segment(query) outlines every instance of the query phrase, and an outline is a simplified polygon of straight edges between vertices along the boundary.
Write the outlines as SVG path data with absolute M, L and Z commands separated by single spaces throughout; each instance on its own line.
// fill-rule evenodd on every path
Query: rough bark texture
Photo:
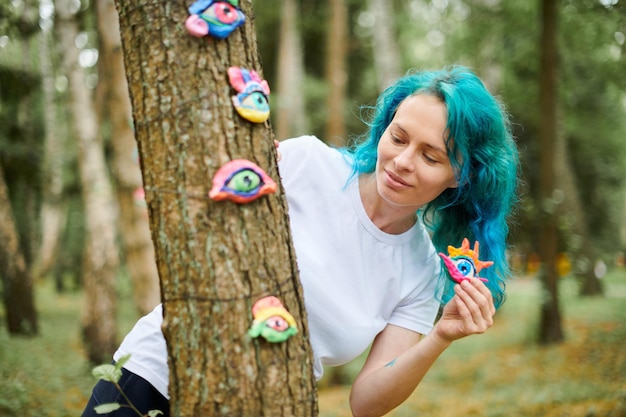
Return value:
M 6 312 L 7 328 L 11 335 L 25 335 L 30 336 L 38 333 L 38 316 L 34 305 L 33 280 L 28 270 L 20 245 L 17 231 L 2 167 L 0 165 L 0 243 L 0 276 L 3 286 L 4 307 Z
M 542 15 L 540 94 L 541 121 L 539 138 L 540 142 L 540 203 L 542 208 L 539 219 L 540 233 L 538 245 L 539 253 L 542 263 L 541 277 L 544 285 L 545 293 L 541 307 L 539 337 L 540 343 L 554 343 L 562 341 L 564 337 L 562 330 L 558 291 L 558 275 L 556 267 L 557 244 L 558 240 L 556 220 L 556 205 L 554 201 L 555 179 L 555 172 L 554 155 L 557 132 L 557 92 L 558 69 L 557 60 L 558 49 L 556 40 L 557 28 L 558 2 L 554 0 L 541 0 Z
M 121 34 L 147 202 L 161 285 L 164 310 L 163 331 L 167 341 L 170 376 L 171 411 L 175 416 L 316 416 L 317 408 L 306 317 L 286 215 L 286 203 L 282 191 L 241 206 L 231 202 L 213 202 L 207 198 L 215 172 L 225 163 L 236 158 L 247 158 L 262 167 L 278 182 L 272 132 L 268 125 L 251 123 L 237 116 L 230 100 L 234 92 L 228 84 L 227 70 L 231 65 L 254 69 L 262 74 L 257 51 L 251 3 L 245 0 L 239 4 L 247 17 L 247 22 L 224 40 L 191 37 L 184 28 L 189 2 L 118 0 Z M 298 322 L 299 334 L 282 344 L 271 344 L 246 336 L 252 321 L 251 306 L 257 299 L 270 294 L 279 297 Z
M 101 0 L 96 3 L 99 37 L 101 41 L 100 60 L 103 76 L 100 83 L 106 83 L 105 101 L 111 126 L 111 141 L 113 150 L 112 161 L 112 173 L 115 181 L 119 208 L 119 229 L 123 244 L 123 253 L 132 283 L 135 304 L 142 315 L 151 311 L 160 301 L 160 291 L 158 274 L 150 232 L 146 207 L 136 202 L 133 193 L 143 186 L 139 164 L 135 157 L 137 146 L 132 125 L 132 112 L 124 66 L 119 28 L 119 21 L 114 0 Z
M 79 169 L 85 212 L 86 235 L 82 271 L 85 298 L 82 321 L 84 339 L 86 343 L 88 356 L 92 362 L 99 363 L 109 360 L 118 345 L 117 337 L 115 279 L 118 265 L 118 251 L 115 238 L 115 224 L 116 214 L 103 149 L 98 136 L 99 127 L 90 90 L 84 84 L 84 72 L 78 64 L 78 52 L 74 42 L 79 30 L 75 17 L 71 12 L 68 0 L 56 0 L 55 7 L 59 39 L 63 53 L 63 66 L 69 81 L 69 103 L 74 133 L 79 149 Z

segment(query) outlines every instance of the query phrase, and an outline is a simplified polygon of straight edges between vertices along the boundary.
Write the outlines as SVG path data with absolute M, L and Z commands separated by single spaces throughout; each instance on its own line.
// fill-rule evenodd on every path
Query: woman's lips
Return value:
M 396 188 L 404 188 L 411 187 L 411 185 L 406 182 L 401 178 L 393 173 L 389 171 L 385 170 L 386 178 L 386 183 L 390 186 Z

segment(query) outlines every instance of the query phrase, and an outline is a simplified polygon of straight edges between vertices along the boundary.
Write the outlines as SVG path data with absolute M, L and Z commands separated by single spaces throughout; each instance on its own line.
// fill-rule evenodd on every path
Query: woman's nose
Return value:
M 398 170 L 404 170 L 412 172 L 415 168 L 414 152 L 411 149 L 407 148 L 394 157 L 394 161 L 395 165 Z

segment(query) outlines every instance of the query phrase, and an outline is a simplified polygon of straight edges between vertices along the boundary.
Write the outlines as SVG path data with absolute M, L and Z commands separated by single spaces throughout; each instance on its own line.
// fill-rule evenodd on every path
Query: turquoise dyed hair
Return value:
M 503 106 L 486 88 L 480 79 L 470 70 L 461 66 L 453 66 L 437 71 L 423 71 L 411 73 L 401 78 L 381 94 L 375 106 L 371 108 L 372 118 L 368 121 L 369 129 L 363 140 L 344 150 L 349 155 L 352 162 L 354 175 L 373 172 L 376 167 L 378 142 L 392 120 L 399 105 L 409 96 L 423 94 L 439 97 L 446 106 L 448 114 L 447 129 L 445 139 L 450 160 L 455 171 L 459 187 L 448 189 L 422 209 L 420 214 L 431 232 L 434 246 L 440 252 L 447 253 L 448 244 L 459 248 L 464 237 L 469 238 L 472 248 L 476 239 L 480 244 L 480 260 L 493 260 L 494 266 L 481 270 L 481 276 L 488 279 L 487 285 L 493 295 L 496 307 L 500 307 L 505 299 L 505 282 L 510 273 L 506 252 L 506 238 L 508 234 L 508 217 L 517 200 L 516 194 L 518 182 L 518 151 L 511 133 L 509 117 Z M 442 275 L 439 279 L 444 303 L 453 296 L 453 283 Z

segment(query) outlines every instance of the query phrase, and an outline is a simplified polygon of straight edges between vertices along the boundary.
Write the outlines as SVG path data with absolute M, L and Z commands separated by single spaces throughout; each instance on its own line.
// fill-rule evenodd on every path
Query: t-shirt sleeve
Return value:
M 303 170 L 307 168 L 308 164 L 306 163 L 311 154 L 312 150 L 317 146 L 322 145 L 322 142 L 317 138 L 313 136 L 302 136 L 296 138 L 288 139 L 280 142 L 278 150 L 281 154 L 281 159 L 279 162 L 279 171 L 282 183 L 287 187 L 301 175 L 304 175 Z
M 438 312 L 440 304 L 436 295 L 437 287 L 437 283 L 441 272 L 441 268 L 439 258 L 434 251 L 426 257 L 424 265 L 424 276 L 430 279 L 422 280 L 422 285 L 418 285 L 408 298 L 395 308 L 388 323 L 414 331 L 421 334 L 428 334 L 432 328 Z

